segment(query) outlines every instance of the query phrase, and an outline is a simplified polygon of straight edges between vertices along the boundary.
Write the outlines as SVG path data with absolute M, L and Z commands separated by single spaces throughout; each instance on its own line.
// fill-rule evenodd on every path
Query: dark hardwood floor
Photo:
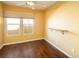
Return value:
M 0 51 L 0 58 L 67 58 L 67 56 L 58 50 L 54 47 L 49 44 L 49 43 L 44 40 L 37 40 L 39 41 L 35 41 L 23 43 L 10 45 L 4 46 Z

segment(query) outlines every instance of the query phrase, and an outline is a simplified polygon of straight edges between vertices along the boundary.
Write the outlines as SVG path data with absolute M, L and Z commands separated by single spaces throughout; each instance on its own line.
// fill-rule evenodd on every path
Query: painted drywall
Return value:
M 3 6 L 1 2 L 0 3 L 0 47 L 3 43 Z
M 51 42 L 64 51 L 68 54 L 73 57 L 79 57 L 79 2 L 74 2 L 76 1 L 72 2 L 60 2 L 50 7 L 46 12 L 46 36 L 45 37 Z M 63 34 L 59 31 L 51 30 L 47 28 L 61 29 L 63 30 L 67 30 L 70 32 L 66 32 Z
M 22 41 L 27 40 L 35 39 L 39 38 L 43 38 L 44 34 L 44 24 L 43 26 L 44 19 L 44 15 L 43 11 L 35 10 L 30 9 L 16 6 L 10 5 L 5 5 L 4 3 L 4 15 L 9 11 L 16 12 L 26 15 L 26 14 L 31 15 L 35 16 L 34 17 L 34 33 L 32 34 L 27 34 L 25 35 L 23 34 L 11 36 L 7 36 L 6 33 L 6 31 L 4 36 L 5 42 L 5 44 L 9 43 Z M 15 15 L 16 15 L 16 14 L 15 13 Z

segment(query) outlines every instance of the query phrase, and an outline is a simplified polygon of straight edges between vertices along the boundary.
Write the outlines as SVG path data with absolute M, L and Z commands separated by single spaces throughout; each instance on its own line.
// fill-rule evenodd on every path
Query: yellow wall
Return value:
M 3 7 L 0 1 L 0 47 L 3 43 Z
M 23 34 L 15 36 L 7 36 L 5 32 L 5 34 L 4 38 L 5 36 L 5 44 L 9 43 L 22 41 L 27 40 L 41 38 L 43 38 L 44 34 L 44 28 L 43 24 L 44 20 L 44 16 L 43 11 L 36 10 L 38 11 L 29 9 L 21 7 L 20 7 L 9 5 L 4 5 L 4 16 L 7 11 L 11 11 L 18 12 L 23 14 L 27 14 L 27 13 L 34 16 L 35 20 L 34 18 L 35 23 L 34 21 L 35 25 L 34 23 L 34 34 L 32 35 L 23 35 Z
M 57 3 L 49 8 L 47 8 L 49 9 L 45 11 L 47 13 L 44 13 L 44 11 L 35 10 L 33 10 L 25 8 L 15 6 L 9 5 L 4 5 L 4 16 L 7 11 L 11 11 L 18 12 L 23 14 L 27 14 L 27 13 L 34 16 L 35 18 L 34 33 L 34 35 L 23 35 L 23 34 L 16 36 L 7 36 L 5 31 L 5 34 L 4 38 L 5 40 L 5 44 L 15 42 L 23 41 L 32 39 L 41 38 L 45 36 L 49 41 L 53 43 L 61 49 L 70 55 L 74 57 L 79 57 L 79 46 L 78 48 L 79 44 L 79 2 L 57 2 Z M 57 31 L 49 31 L 51 30 L 47 28 L 54 28 L 67 30 L 70 32 L 68 32 L 63 35 L 61 32 Z M 45 24 L 46 26 L 46 32 L 44 32 L 45 30 Z M 0 6 L 0 12 L 1 10 L 1 4 Z M 0 32 L 1 33 L 0 36 L 1 34 L 2 35 L 1 29 Z M 1 39 L 2 39 L 2 36 L 1 35 Z M 1 18 L 2 20 L 2 15 Z M 46 23 L 45 21 L 46 19 Z M 2 25 L 2 22 L 1 23 Z
M 55 5 L 50 7 L 46 12 L 46 37 L 49 41 L 53 43 L 61 49 L 70 55 L 74 57 L 79 57 L 79 2 L 59 2 L 59 3 Z M 49 29 L 47 28 L 51 28 L 62 29 L 70 31 L 68 32 L 63 35 L 61 32 L 57 31 L 52 31 Z

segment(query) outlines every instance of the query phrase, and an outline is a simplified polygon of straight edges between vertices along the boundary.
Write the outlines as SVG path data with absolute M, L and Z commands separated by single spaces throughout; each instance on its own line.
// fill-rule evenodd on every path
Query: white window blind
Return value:
M 34 28 L 33 30 L 34 26 L 34 19 L 23 19 L 23 31 L 25 34 L 32 33 L 33 33 L 33 32 Z
M 6 21 L 6 25 L 5 26 L 8 34 L 11 35 L 21 34 L 20 31 L 21 30 L 23 34 L 33 33 L 34 29 L 33 30 L 34 26 L 34 15 L 32 13 L 28 13 L 27 11 L 27 13 L 23 13 L 12 11 L 6 11 L 5 10 L 4 15 Z M 22 21 L 22 22 L 21 23 L 21 21 Z M 21 26 L 23 27 L 20 27 Z
M 7 32 L 10 36 L 10 33 L 12 35 L 21 33 L 20 32 L 20 19 L 18 18 L 6 18 L 6 26 Z

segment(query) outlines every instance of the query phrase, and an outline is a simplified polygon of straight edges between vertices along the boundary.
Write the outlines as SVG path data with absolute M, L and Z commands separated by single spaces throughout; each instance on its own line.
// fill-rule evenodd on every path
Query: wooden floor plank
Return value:
M 24 43 L 16 44 L 5 46 L 4 45 L 3 49 L 0 50 L 0 58 L 67 58 L 67 56 L 54 47 L 44 40 L 38 40 L 36 41 Z

